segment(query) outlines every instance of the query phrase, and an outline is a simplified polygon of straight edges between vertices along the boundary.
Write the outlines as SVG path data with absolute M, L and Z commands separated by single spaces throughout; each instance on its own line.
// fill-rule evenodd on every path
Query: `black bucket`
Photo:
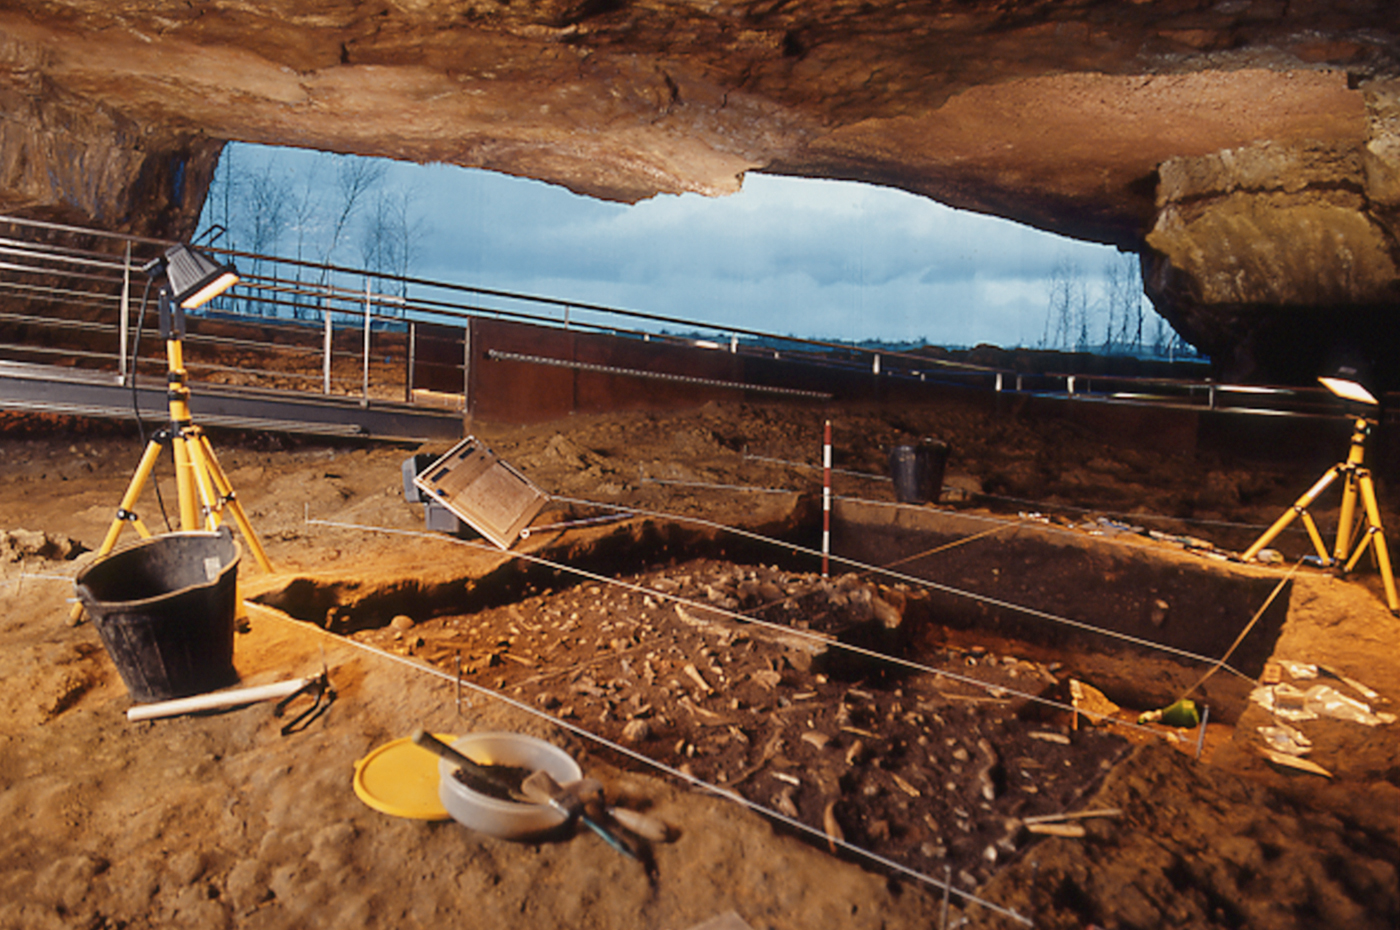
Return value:
M 939 500 L 949 448 L 945 443 L 935 440 L 925 440 L 916 445 L 905 445 L 892 448 L 889 455 L 889 466 L 895 489 L 897 500 L 902 503 L 924 503 Z
M 240 548 L 225 528 L 215 532 L 174 533 L 150 538 L 95 562 L 76 575 L 76 591 L 134 701 L 145 703 L 212 691 L 238 682 L 232 659 Z

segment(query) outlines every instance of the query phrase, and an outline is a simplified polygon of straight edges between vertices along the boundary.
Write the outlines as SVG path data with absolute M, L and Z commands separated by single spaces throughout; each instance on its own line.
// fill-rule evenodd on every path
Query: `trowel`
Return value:
M 525 796 L 536 803 L 549 805 L 569 819 L 578 818 L 613 848 L 619 852 L 633 859 L 640 858 L 634 850 L 621 839 L 605 828 L 587 812 L 586 806 L 577 794 L 560 786 L 547 771 L 538 770 L 524 780 L 521 787 Z
M 469 777 L 487 785 L 501 793 L 502 797 L 518 801 L 534 801 L 524 795 L 521 788 L 511 785 L 489 766 L 478 763 L 423 729 L 418 729 L 411 735 L 412 743 L 432 752 L 455 766 Z

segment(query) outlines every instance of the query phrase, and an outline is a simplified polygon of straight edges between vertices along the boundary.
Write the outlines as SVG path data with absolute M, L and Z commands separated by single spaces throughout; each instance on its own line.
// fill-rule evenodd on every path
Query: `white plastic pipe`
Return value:
M 319 675 L 265 685 L 210 693 L 156 703 L 135 705 L 127 710 L 128 721 L 138 721 L 225 708 L 286 697 L 317 681 Z

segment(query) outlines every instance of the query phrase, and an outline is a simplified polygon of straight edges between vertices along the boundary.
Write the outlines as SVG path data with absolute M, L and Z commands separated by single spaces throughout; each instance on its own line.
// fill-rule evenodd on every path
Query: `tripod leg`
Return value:
M 1306 512 L 1308 506 L 1336 479 L 1343 469 L 1341 464 L 1330 469 L 1281 516 L 1274 523 L 1242 556 L 1242 561 L 1250 561 L 1288 526 L 1295 517 L 1302 515 L 1320 557 L 1325 564 L 1331 561 L 1313 522 Z
M 1328 556 L 1326 546 L 1310 513 L 1305 510 L 1301 513 L 1301 518 L 1307 532 L 1322 563 L 1327 566 L 1331 561 Z
M 141 537 L 150 537 L 150 533 L 135 515 L 134 509 L 146 483 L 152 474 L 160 452 L 160 444 L 153 439 L 147 447 L 119 505 L 117 513 L 97 553 L 99 558 L 110 553 L 115 546 L 124 525 L 128 522 L 134 523 Z
M 1379 510 L 1372 479 L 1369 471 L 1363 471 L 1359 478 L 1359 487 L 1368 522 L 1369 530 L 1375 549 L 1390 611 L 1394 614 L 1400 614 L 1400 597 L 1398 597 L 1392 569 L 1392 565 L 1380 518 Z
M 153 439 L 148 444 L 122 498 L 115 516 L 97 552 L 97 558 L 102 558 L 114 549 L 124 525 L 129 522 L 133 524 L 141 537 L 148 538 L 152 535 L 135 513 L 134 509 L 147 481 L 149 480 L 159 456 L 161 444 Z M 83 610 L 82 604 L 78 601 L 71 610 L 70 616 L 75 622 L 80 618 Z
M 1338 525 L 1334 551 L 1335 560 L 1340 564 L 1347 561 L 1352 545 L 1352 538 L 1355 527 L 1359 488 L 1358 469 L 1347 469 L 1345 478 L 1341 503 L 1338 519 Z
M 198 427 L 193 425 L 185 429 L 186 446 L 192 465 L 194 478 L 199 492 L 204 528 L 211 530 L 217 530 L 222 521 L 222 511 L 223 501 L 212 475 L 210 457 L 212 453 L 207 444 L 207 438 Z
M 225 502 L 229 507 L 235 522 L 252 552 L 259 566 L 264 572 L 272 573 L 274 569 L 229 480 L 219 464 L 207 437 L 200 432 L 198 440 L 201 455 L 210 478 L 217 492 L 220 510 Z
M 198 489 L 195 474 L 195 469 L 188 445 L 189 441 L 182 430 L 176 433 L 172 439 L 172 448 L 174 455 L 181 528 L 184 532 L 192 532 L 202 529 L 199 513 Z

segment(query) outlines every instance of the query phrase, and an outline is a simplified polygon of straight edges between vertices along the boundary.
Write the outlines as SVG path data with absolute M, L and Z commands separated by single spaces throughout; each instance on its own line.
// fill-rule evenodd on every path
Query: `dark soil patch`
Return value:
M 832 646 L 831 639 L 894 648 L 907 590 L 870 585 L 851 575 L 830 579 L 703 559 L 622 580 L 623 585 L 586 584 L 466 615 L 442 616 L 409 627 L 406 621 L 356 633 L 354 639 L 455 671 L 460 660 L 463 680 L 497 691 L 799 821 L 820 835 L 836 824 L 844 838 L 917 871 L 942 873 L 945 866 L 970 890 L 1033 843 L 1020 818 L 1073 810 L 1131 745 L 1121 736 L 1092 727 L 1071 731 L 1068 715 L 1024 697 L 1062 694 L 1065 681 L 1059 667 L 991 653 L 982 647 L 954 648 L 919 657 L 920 663 L 951 676 L 899 668 Z M 773 626 L 745 623 L 695 605 L 699 601 L 727 611 L 743 610 Z M 616 765 L 638 767 L 636 760 L 604 751 Z

